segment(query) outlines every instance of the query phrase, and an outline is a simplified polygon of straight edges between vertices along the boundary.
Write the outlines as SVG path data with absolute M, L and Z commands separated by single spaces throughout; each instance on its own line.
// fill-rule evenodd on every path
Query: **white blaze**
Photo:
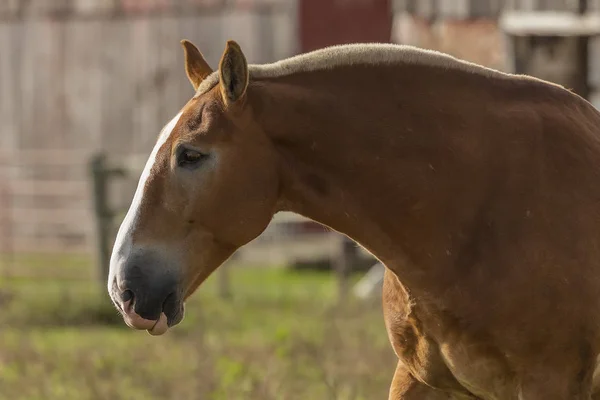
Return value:
M 146 182 L 155 163 L 157 153 L 170 136 L 182 113 L 180 112 L 163 128 L 141 174 L 131 205 L 120 227 L 114 244 L 110 262 L 110 266 L 108 284 L 108 288 L 110 292 L 112 282 L 115 276 L 117 266 L 129 256 L 132 246 L 131 234 L 136 225 L 137 220 Z

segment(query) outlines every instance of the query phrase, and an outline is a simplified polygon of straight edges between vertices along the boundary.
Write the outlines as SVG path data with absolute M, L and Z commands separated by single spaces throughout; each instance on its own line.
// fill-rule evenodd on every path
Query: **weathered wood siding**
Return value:
M 4 229 L 0 230 L 1 247 L 22 251 L 89 251 L 94 244 L 91 194 L 86 163 L 93 152 L 103 150 L 120 161 L 147 156 L 161 128 L 193 94 L 183 70 L 183 55 L 178 41 L 186 37 L 197 44 L 215 68 L 227 39 L 235 39 L 242 45 L 250 62 L 268 62 L 292 55 L 296 50 L 295 1 L 156 0 L 152 1 L 118 0 L 1 0 L 0 7 L 0 218 Z M 115 201 L 123 204 L 131 198 L 132 181 L 115 185 Z
M 136 164 L 148 154 L 160 129 L 193 93 L 183 73 L 183 63 L 179 40 L 186 37 L 197 43 L 211 64 L 216 66 L 226 39 L 233 38 L 241 43 L 251 62 L 268 62 L 299 52 L 297 0 L 0 0 L 0 253 L 11 249 L 29 251 L 89 251 L 94 244 L 89 180 L 85 164 L 93 151 L 106 150 L 112 159 Z M 391 40 L 440 50 L 489 66 L 504 68 L 507 54 L 496 19 L 504 6 L 522 10 L 576 10 L 577 0 L 390 0 L 395 16 Z M 591 42 L 590 81 L 600 88 L 600 41 L 596 39 Z M 130 200 L 135 181 L 116 183 L 113 194 L 115 204 L 125 205 Z M 600 13 L 600 0 L 589 0 L 589 9 Z

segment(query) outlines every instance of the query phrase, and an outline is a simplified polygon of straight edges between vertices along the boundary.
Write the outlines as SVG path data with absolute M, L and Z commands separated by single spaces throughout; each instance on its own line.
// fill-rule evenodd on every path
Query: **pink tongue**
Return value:
M 156 323 L 152 328 L 147 330 L 147 331 L 150 335 L 157 336 L 164 334 L 168 329 L 167 318 L 165 314 L 161 313 L 160 317 Z

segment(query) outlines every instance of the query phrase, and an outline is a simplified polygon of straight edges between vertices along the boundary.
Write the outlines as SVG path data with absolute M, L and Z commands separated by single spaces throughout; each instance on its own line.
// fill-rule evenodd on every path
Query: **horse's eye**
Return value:
M 179 166 L 191 166 L 196 164 L 203 159 L 205 155 L 197 151 L 189 149 L 185 149 L 180 152 L 177 161 Z

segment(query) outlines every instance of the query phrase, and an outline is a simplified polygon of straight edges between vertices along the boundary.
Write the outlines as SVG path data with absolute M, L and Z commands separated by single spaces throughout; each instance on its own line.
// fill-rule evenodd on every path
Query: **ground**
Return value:
M 102 285 L 93 279 L 93 270 L 86 260 L 72 259 L 29 259 L 13 261 L 11 268 L 4 267 L 0 285 L 0 399 L 22 400 L 153 399 L 259 399 L 263 400 L 328 399 L 387 399 L 387 391 L 395 366 L 395 359 L 387 340 L 379 300 L 369 304 L 353 301 L 341 307 L 336 301 L 336 282 L 328 272 L 292 272 L 281 269 L 253 268 L 231 268 L 232 299 L 218 297 L 216 276 L 211 277 L 189 302 L 183 323 L 160 338 L 127 328 L 108 301 Z

